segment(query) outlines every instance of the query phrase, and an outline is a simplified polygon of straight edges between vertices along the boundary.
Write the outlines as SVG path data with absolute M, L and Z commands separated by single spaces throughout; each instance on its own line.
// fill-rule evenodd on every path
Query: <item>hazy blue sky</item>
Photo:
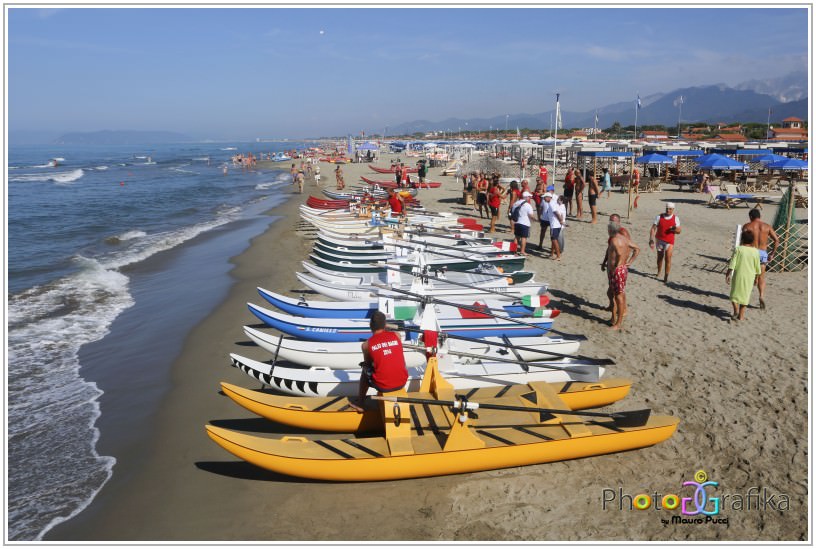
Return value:
M 807 9 L 691 8 L 572 8 L 467 8 L 455 9 L 334 8 L 170 9 L 87 8 L 49 9 L 11 8 L 7 11 L 9 130 L 80 131 L 115 129 L 176 131 L 204 138 L 300 137 L 378 129 L 417 119 L 440 120 L 450 117 L 478 117 L 551 110 L 555 89 L 561 91 L 564 110 L 586 110 L 616 102 L 687 86 L 721 83 L 732 85 L 751 79 L 776 77 L 808 68 Z

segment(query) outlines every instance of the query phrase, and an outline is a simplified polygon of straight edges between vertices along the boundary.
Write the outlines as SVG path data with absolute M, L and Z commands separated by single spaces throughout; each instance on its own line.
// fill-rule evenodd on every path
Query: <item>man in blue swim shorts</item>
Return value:
M 757 286 L 759 291 L 759 299 L 760 309 L 765 309 L 765 282 L 766 266 L 773 258 L 775 252 L 779 245 L 779 238 L 771 226 L 760 219 L 760 209 L 754 208 L 749 211 L 749 217 L 750 221 L 741 227 L 743 232 L 750 230 L 755 234 L 753 245 L 757 247 L 759 251 L 761 267 L 761 273 L 757 282 Z M 773 247 L 769 253 L 768 248 L 769 240 L 773 242 Z

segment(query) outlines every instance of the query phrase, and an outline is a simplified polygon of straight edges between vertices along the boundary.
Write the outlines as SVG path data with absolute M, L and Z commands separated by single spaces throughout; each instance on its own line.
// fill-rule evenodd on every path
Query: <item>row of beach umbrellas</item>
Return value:
M 696 158 L 695 161 L 700 169 L 709 170 L 713 169 L 734 170 L 745 170 L 749 168 L 747 164 L 726 156 L 714 153 L 710 153 Z M 770 153 L 755 159 L 770 169 L 801 171 L 808 169 L 808 163 L 802 160 L 791 158 L 781 155 Z M 647 165 L 662 165 L 674 163 L 674 158 L 658 153 L 651 153 L 635 159 L 636 163 Z

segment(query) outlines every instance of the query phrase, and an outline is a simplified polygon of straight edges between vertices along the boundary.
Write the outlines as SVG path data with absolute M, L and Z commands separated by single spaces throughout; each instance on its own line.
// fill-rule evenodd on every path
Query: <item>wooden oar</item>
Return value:
M 417 244 L 432 248 L 438 248 L 459 251 L 466 251 L 474 246 L 465 245 L 459 246 L 450 246 L 442 244 L 429 242 L 425 240 L 416 240 L 412 238 L 404 239 L 396 239 L 405 242 L 417 243 Z M 472 242 L 481 246 L 492 246 L 496 248 L 496 252 L 490 251 L 490 253 L 500 253 L 504 251 L 494 245 L 494 242 L 476 242 L 474 239 Z M 462 241 L 468 242 L 468 240 L 464 240 Z M 480 254 L 484 252 L 476 252 Z
M 581 375 L 587 375 L 596 380 L 600 378 L 599 364 L 575 365 L 569 365 L 561 366 L 545 363 L 548 361 L 540 362 L 535 360 L 527 361 L 520 358 L 516 360 L 492 357 L 488 358 L 482 355 L 451 350 L 446 350 L 445 353 L 451 355 L 497 362 L 521 365 L 527 373 L 530 365 L 546 369 L 556 370 L 569 372 Z M 403 348 L 421 351 L 425 351 L 426 347 L 418 345 L 403 343 Z
M 418 277 L 443 282 L 470 289 L 477 290 L 481 292 L 495 294 L 507 298 L 508 294 L 505 292 L 501 292 L 473 285 L 431 275 L 426 272 L 418 273 L 410 273 L 406 272 L 406 273 Z M 401 268 L 392 266 L 387 264 L 382 265 L 378 263 L 371 263 L 371 265 L 381 267 L 387 270 L 405 272 Z M 508 278 L 508 275 L 499 275 L 492 273 L 471 273 L 474 274 L 504 278 Z
M 635 427 L 642 426 L 647 423 L 651 413 L 650 409 L 607 413 L 531 407 L 472 402 L 463 395 L 457 395 L 456 401 L 448 401 L 407 397 L 380 396 L 374 395 L 369 398 L 388 402 L 448 406 L 462 413 L 469 410 L 474 411 L 480 408 L 485 409 L 527 412 L 536 412 L 544 414 L 558 414 L 608 418 L 613 419 L 619 427 Z
M 570 355 L 548 351 L 543 351 L 539 349 L 511 344 L 495 342 L 488 342 L 483 339 L 469 338 L 471 337 L 445 334 L 443 336 L 450 339 L 461 340 L 476 343 L 500 346 L 508 348 L 512 347 L 518 350 L 546 354 L 562 358 L 572 358 L 597 361 L 598 365 L 612 365 L 616 364 L 614 360 L 610 359 L 596 359 L 592 357 L 588 357 L 583 355 Z M 407 329 L 407 331 L 412 331 L 421 332 L 421 330 Z
M 435 303 L 452 306 L 478 313 L 484 314 L 494 318 L 541 330 L 545 332 L 550 330 L 550 327 L 545 327 L 540 325 L 529 323 L 512 318 L 499 315 L 477 308 L 438 299 L 432 296 L 425 296 L 413 293 L 409 291 L 396 288 L 391 288 L 382 284 L 373 284 L 373 286 L 382 288 L 409 296 L 410 300 L 416 301 L 427 304 L 431 303 Z M 552 319 L 548 322 L 552 325 Z
M 421 252 L 426 252 L 430 254 L 458 259 L 470 259 L 470 256 L 484 256 L 487 258 L 494 255 L 507 254 L 501 250 L 496 249 L 495 251 L 489 250 L 486 252 L 475 252 L 471 254 L 467 254 L 465 250 L 461 255 L 447 253 L 440 251 L 429 249 L 427 245 L 423 244 L 419 244 L 412 246 L 404 244 L 392 243 L 394 244 L 388 244 L 396 247 L 413 250 Z

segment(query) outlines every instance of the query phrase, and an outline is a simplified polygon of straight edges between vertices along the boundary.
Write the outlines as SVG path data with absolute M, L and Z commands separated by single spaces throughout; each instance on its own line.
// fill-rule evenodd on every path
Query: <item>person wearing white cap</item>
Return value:
M 510 211 L 513 224 L 513 229 L 516 239 L 518 248 L 517 253 L 526 257 L 526 244 L 530 233 L 531 219 L 535 219 L 536 215 L 536 211 L 530 203 L 532 195 L 529 191 L 524 191 L 519 199 L 512 206 Z
M 680 234 L 681 230 L 679 218 L 675 214 L 675 204 L 671 202 L 666 204 L 666 211 L 656 217 L 650 231 L 650 237 L 649 244 L 651 249 L 656 249 L 657 253 L 657 276 L 659 279 L 665 261 L 664 282 L 667 282 L 671 268 L 671 262 L 675 240 L 675 235 Z

